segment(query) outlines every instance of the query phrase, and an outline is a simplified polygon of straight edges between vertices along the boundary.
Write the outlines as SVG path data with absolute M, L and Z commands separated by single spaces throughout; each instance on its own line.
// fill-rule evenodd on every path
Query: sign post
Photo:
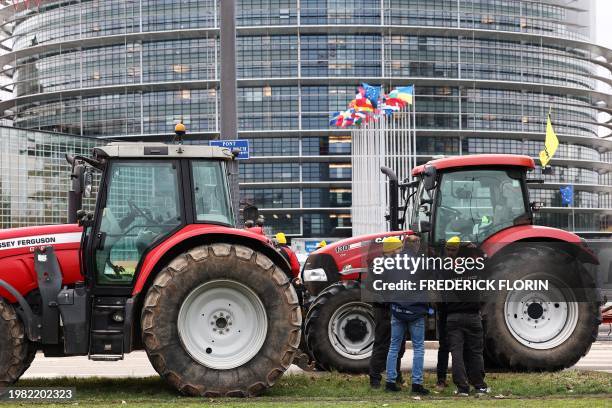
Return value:
M 220 4 L 220 123 L 220 140 L 233 140 L 237 139 L 237 95 L 236 72 L 236 0 L 222 0 Z M 238 162 L 235 160 L 230 162 L 228 166 L 229 172 L 229 180 L 232 199 L 232 204 L 238 227 L 242 227 L 242 220 L 240 216 L 239 168 Z

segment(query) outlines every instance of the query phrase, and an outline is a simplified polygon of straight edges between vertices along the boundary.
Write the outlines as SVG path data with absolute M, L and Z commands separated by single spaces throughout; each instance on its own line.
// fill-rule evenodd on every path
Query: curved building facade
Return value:
M 438 154 L 513 153 L 537 155 L 543 144 L 546 115 L 549 111 L 562 144 L 553 162 L 554 174 L 544 176 L 546 183 L 534 187 L 532 197 L 546 204 L 539 222 L 590 234 L 609 230 L 612 211 L 612 141 L 597 137 L 612 124 L 598 120 L 599 114 L 612 112 L 611 70 L 612 51 L 592 44 L 593 1 L 583 0 L 571 2 L 550 0 L 237 0 L 237 56 L 239 137 L 250 141 L 252 159 L 241 164 L 241 196 L 262 208 L 272 228 L 297 236 L 329 236 L 350 234 L 351 176 L 351 130 L 328 127 L 329 113 L 344 108 L 360 82 L 384 85 L 386 89 L 412 83 L 416 85 L 417 150 L 421 162 Z M 219 136 L 219 0 L 87 0 L 48 1 L 27 10 L 0 9 L 5 44 L 11 49 L 0 57 L 12 97 L 0 103 L 1 112 L 18 127 L 90 136 L 132 139 L 168 140 L 173 124 L 183 118 L 195 143 Z M 559 186 L 575 185 L 574 207 L 561 207 Z

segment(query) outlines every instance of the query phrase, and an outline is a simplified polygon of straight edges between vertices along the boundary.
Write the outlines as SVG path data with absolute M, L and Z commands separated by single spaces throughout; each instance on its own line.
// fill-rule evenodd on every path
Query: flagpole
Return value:
M 417 157 L 416 134 L 416 89 L 414 85 L 413 84 L 412 109 L 412 113 L 413 117 L 412 124 L 412 141 L 414 149 L 413 150 L 413 167 L 416 167 L 417 163 Z M 410 169 L 410 174 L 412 174 L 412 169 Z
M 572 209 L 572 231 L 575 232 L 575 211 L 574 198 L 573 189 L 572 192 L 572 203 L 571 201 Z

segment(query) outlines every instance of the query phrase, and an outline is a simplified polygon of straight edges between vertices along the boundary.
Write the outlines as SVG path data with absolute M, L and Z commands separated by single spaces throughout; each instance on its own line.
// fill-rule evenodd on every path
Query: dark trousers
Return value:
M 373 303 L 375 328 L 373 349 L 370 361 L 369 372 L 370 379 L 380 381 L 382 377 L 381 373 L 386 370 L 386 364 L 391 338 L 391 323 L 390 325 L 391 314 L 389 306 L 385 304 L 377 303 Z M 401 360 L 405 351 L 405 342 L 402 342 L 401 348 L 397 360 L 397 372 L 400 373 Z
M 439 382 L 446 381 L 448 366 L 449 356 L 450 350 L 448 344 L 447 319 L 447 314 L 443 312 L 439 312 L 437 318 L 437 329 L 439 345 L 437 359 L 437 381 Z
M 483 355 L 483 328 L 480 315 L 476 313 L 450 313 L 447 318 L 448 343 L 452 357 L 452 371 L 453 381 L 457 388 L 463 390 L 468 390 L 470 384 L 477 388 L 486 388 Z

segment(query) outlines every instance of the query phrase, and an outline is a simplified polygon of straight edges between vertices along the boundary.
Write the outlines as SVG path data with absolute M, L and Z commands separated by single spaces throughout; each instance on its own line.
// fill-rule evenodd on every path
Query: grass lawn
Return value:
M 99 378 L 77 379 L 22 380 L 16 385 L 22 387 L 76 387 L 78 399 L 67 404 L 82 406 L 162 407 L 178 406 L 183 407 L 202 407 L 204 401 L 206 406 L 233 407 L 314 407 L 318 408 L 365 407 L 405 407 L 408 403 L 425 407 L 444 407 L 451 403 L 455 407 L 493 406 L 510 407 L 612 407 L 612 374 L 581 371 L 564 371 L 557 373 L 535 373 L 531 374 L 493 373 L 487 375 L 487 381 L 493 391 L 490 396 L 478 398 L 472 396 L 465 398 L 454 397 L 452 386 L 441 393 L 434 393 L 430 396 L 416 399 L 406 391 L 391 395 L 380 390 L 370 391 L 367 377 L 338 374 L 310 374 L 285 376 L 272 388 L 260 397 L 248 399 L 200 399 L 180 396 L 159 378 L 131 379 L 103 379 Z M 433 388 L 435 377 L 434 373 L 427 373 L 426 386 Z M 27 406 L 33 403 L 11 404 L 0 402 L 0 408 L 8 406 Z M 36 406 L 67 406 L 64 404 L 36 404 Z

